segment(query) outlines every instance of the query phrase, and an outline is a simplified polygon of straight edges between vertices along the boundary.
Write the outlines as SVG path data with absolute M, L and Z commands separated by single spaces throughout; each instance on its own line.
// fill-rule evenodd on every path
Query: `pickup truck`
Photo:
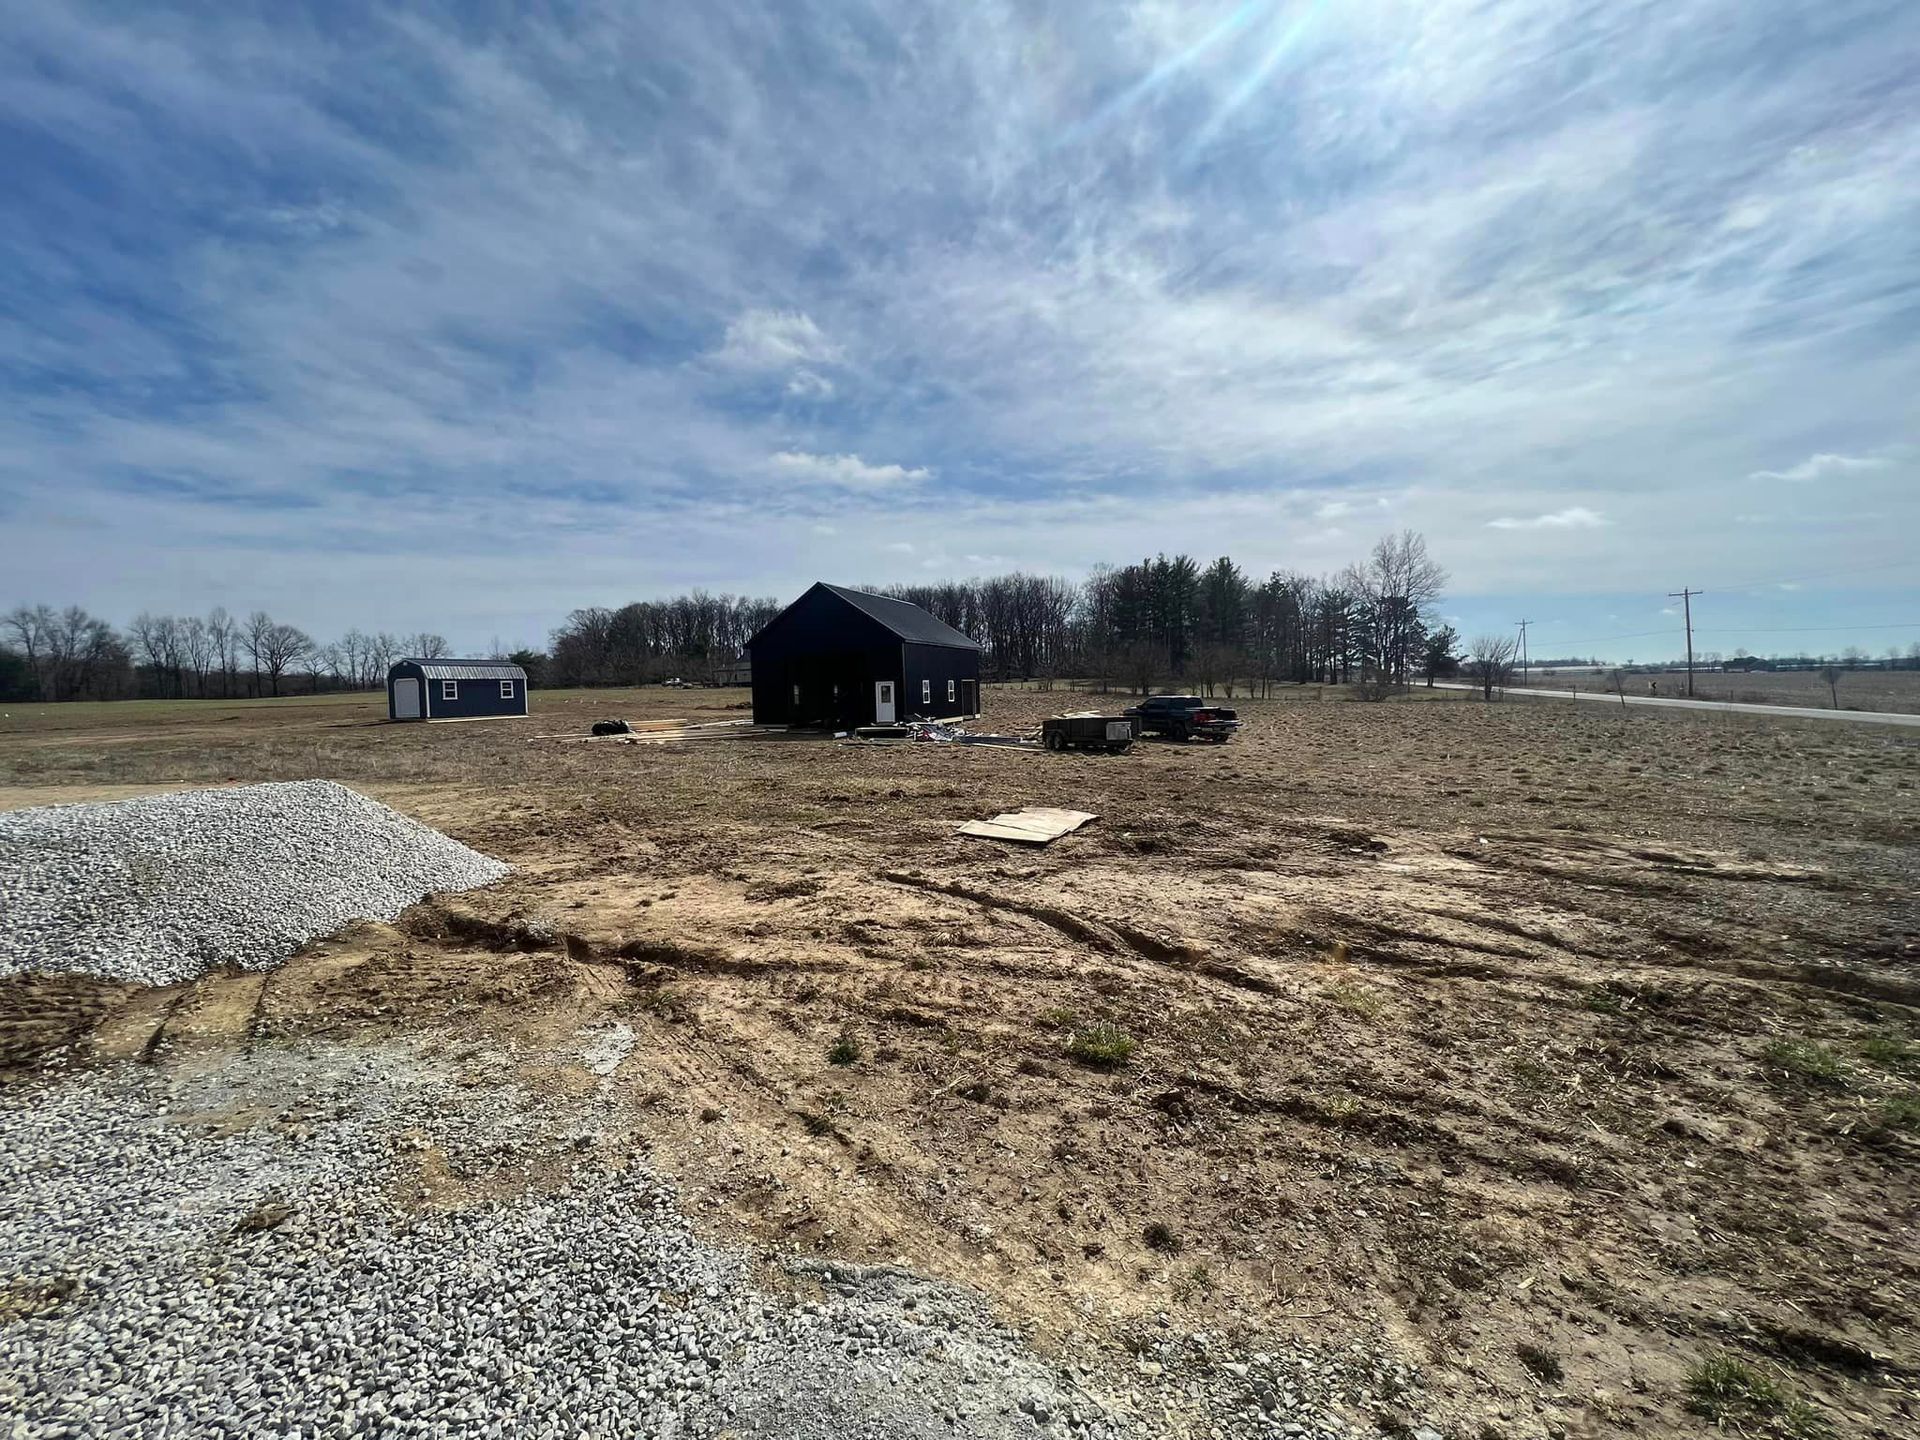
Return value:
M 1198 736 L 1223 744 L 1240 725 L 1234 709 L 1215 705 L 1199 697 L 1190 695 L 1154 695 L 1124 712 L 1133 722 L 1136 733 L 1150 733 L 1181 741 Z

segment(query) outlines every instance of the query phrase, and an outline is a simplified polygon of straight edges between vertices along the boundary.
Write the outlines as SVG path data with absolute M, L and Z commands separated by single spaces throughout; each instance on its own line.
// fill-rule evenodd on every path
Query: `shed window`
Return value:
M 947 679 L 947 701 L 952 704 L 956 699 L 956 682 L 952 679 Z
M 932 696 L 930 679 L 923 679 L 921 689 L 921 698 L 923 703 L 930 703 Z
M 512 699 L 515 695 L 515 681 L 509 679 L 500 681 L 500 697 L 504 699 Z
M 792 700 L 793 706 L 797 709 L 801 703 L 801 688 L 798 684 L 792 685 Z
M 441 686 L 442 700 L 458 700 L 458 682 L 454 680 L 443 680 Z

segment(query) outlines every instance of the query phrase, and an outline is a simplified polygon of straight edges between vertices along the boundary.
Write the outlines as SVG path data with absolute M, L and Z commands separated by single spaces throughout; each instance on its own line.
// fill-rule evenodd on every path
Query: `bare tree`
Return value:
M 309 666 L 317 692 L 319 675 L 324 671 L 333 684 L 334 688 L 352 688 L 354 681 L 354 663 L 349 654 L 344 642 L 335 642 L 320 646 L 316 646 L 309 657 Z
M 338 665 L 339 656 L 337 647 L 321 645 L 310 637 L 296 630 L 301 642 L 298 654 L 289 664 L 289 669 L 306 675 L 310 694 L 320 694 L 322 673 L 339 678 Z
M 1510 678 L 1518 650 L 1518 637 L 1484 633 L 1472 642 L 1468 670 L 1482 685 L 1484 699 L 1491 701 L 1496 686 L 1504 686 Z
M 445 637 L 429 632 L 421 632 L 404 640 L 407 649 L 406 654 L 408 658 L 431 659 L 443 658 L 450 654 L 450 647 Z
M 249 615 L 239 631 L 239 640 L 250 660 L 252 677 L 249 687 L 250 694 L 259 695 L 265 667 L 265 657 L 269 644 L 269 637 L 275 623 L 266 612 L 258 610 Z
M 4 617 L 3 626 L 17 639 L 35 688 L 43 699 L 57 698 L 48 693 L 45 673 L 56 619 L 51 607 L 43 604 L 33 607 L 19 606 Z
M 208 622 L 196 616 L 183 618 L 179 623 L 180 651 L 186 667 L 193 673 L 196 695 L 206 697 L 208 673 L 214 658 L 214 645 Z
M 244 630 L 244 641 L 254 666 L 256 694 L 261 677 L 265 678 L 273 696 L 279 696 L 282 676 L 313 649 L 313 640 L 297 627 L 273 621 L 264 611 L 255 611 L 247 620 Z
M 218 667 L 221 677 L 222 696 L 230 696 L 234 687 L 237 664 L 237 628 L 233 619 L 224 607 L 216 606 L 207 617 L 206 626 L 212 650 L 212 662 Z
M 380 632 L 370 638 L 367 655 L 368 688 L 374 688 L 383 681 L 395 660 L 401 657 L 401 648 L 396 638 L 388 632 Z
M 152 677 L 153 691 L 160 696 L 184 696 L 183 623 L 171 616 L 157 616 L 143 612 L 130 623 L 130 634 Z
M 1818 673 L 1821 680 L 1829 685 L 1833 709 L 1839 709 L 1837 694 L 1837 686 L 1845 672 L 1840 666 L 1829 663 L 1821 668 Z
M 1350 567 L 1341 578 L 1341 586 L 1354 596 L 1362 633 L 1363 666 L 1376 668 L 1383 679 L 1402 685 L 1410 683 L 1414 657 L 1424 635 L 1426 621 L 1448 581 L 1445 569 L 1429 557 L 1423 536 L 1409 529 L 1399 535 L 1380 538 L 1365 564 Z
M 117 698 L 129 689 L 131 654 L 111 626 L 76 605 L 57 612 L 44 605 L 14 610 L 4 622 L 29 653 L 39 698 L 54 702 L 86 696 L 93 698 Z
M 277 697 L 280 692 L 280 679 L 286 672 L 311 655 L 315 644 L 305 632 L 291 625 L 279 623 L 274 625 L 268 635 L 264 658 L 272 694 Z

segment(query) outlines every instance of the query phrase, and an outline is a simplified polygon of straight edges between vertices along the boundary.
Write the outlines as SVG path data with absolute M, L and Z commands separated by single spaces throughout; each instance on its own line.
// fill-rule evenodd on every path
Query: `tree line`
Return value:
M 1432 617 L 1447 577 L 1416 533 L 1381 538 L 1365 559 L 1328 578 L 1278 570 L 1259 580 L 1227 556 L 1203 564 L 1190 555 L 1160 555 L 1123 566 L 1101 566 L 1082 581 L 1019 572 L 962 581 L 865 587 L 917 604 L 982 644 L 984 675 L 1042 682 L 1071 678 L 1141 690 L 1176 680 L 1212 693 L 1259 692 L 1285 680 L 1403 686 L 1416 674 L 1451 674 L 1459 637 Z M 241 619 L 219 608 L 204 617 L 140 614 L 122 631 L 79 607 L 22 606 L 0 619 L 0 699 L 225 698 L 381 686 L 394 659 L 448 654 L 443 637 L 351 631 L 327 644 L 259 610 Z M 748 639 L 783 608 L 776 598 L 695 591 L 666 599 L 573 610 L 552 634 L 550 653 L 516 652 L 509 657 L 546 686 L 615 686 L 682 678 L 695 683 L 733 680 Z
M 1081 583 L 1019 573 L 966 582 L 885 587 L 882 592 L 916 603 L 982 644 L 984 672 L 994 678 L 1051 680 L 1068 676 L 1143 691 L 1163 682 L 1181 681 L 1207 693 L 1264 693 L 1278 682 L 1312 682 L 1404 686 L 1417 674 L 1452 673 L 1459 636 L 1433 617 L 1448 577 L 1419 534 L 1410 531 L 1378 540 L 1366 558 L 1327 578 L 1279 570 L 1257 579 L 1225 555 L 1205 564 L 1186 554 L 1160 555 L 1120 567 L 1102 566 Z
M 573 610 L 552 635 L 550 653 L 543 658 L 543 683 L 558 686 L 620 686 L 675 678 L 714 683 L 727 679 L 750 637 L 784 608 L 776 598 L 710 594 L 699 589 L 667 600 L 635 602 L 617 608 L 593 607 Z
M 204 617 L 140 614 L 122 631 L 77 605 L 59 609 L 44 604 L 18 607 L 0 618 L 0 701 L 148 698 L 233 698 L 281 695 L 297 689 L 309 691 L 379 688 L 394 660 L 403 657 L 435 658 L 449 654 L 448 641 L 436 634 L 369 634 L 354 628 L 334 642 L 319 642 L 297 626 L 275 620 L 263 610 L 238 618 L 219 606 Z
M 1203 564 L 1190 555 L 1161 555 L 1120 567 L 1102 566 L 1083 581 L 1024 573 L 911 585 L 869 585 L 863 588 L 912 602 L 983 645 L 983 672 L 988 678 L 1049 681 L 1068 677 L 1138 689 L 1173 680 L 1232 695 L 1237 686 L 1257 692 L 1284 680 L 1406 685 L 1415 674 L 1452 673 L 1459 637 L 1432 616 L 1447 579 L 1417 533 L 1381 538 L 1365 559 L 1328 578 L 1279 571 L 1257 580 L 1228 556 Z M 749 637 L 781 609 L 778 600 L 695 592 L 672 599 L 573 611 L 553 635 L 546 680 L 557 685 L 622 685 L 677 677 L 699 682 L 728 678 Z

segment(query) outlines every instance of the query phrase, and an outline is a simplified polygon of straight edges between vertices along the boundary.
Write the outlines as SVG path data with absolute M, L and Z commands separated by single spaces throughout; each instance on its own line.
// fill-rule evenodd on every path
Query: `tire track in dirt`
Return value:
M 878 876 L 884 881 L 964 900 L 988 909 L 1019 915 L 1046 925 L 1062 935 L 1118 958 L 1131 958 L 1217 980 L 1226 985 L 1267 996 L 1286 996 L 1288 988 L 1253 974 L 1236 965 L 1216 959 L 1202 947 L 1165 940 L 1133 925 L 1113 920 L 1096 921 L 1053 906 L 994 894 L 955 882 L 938 881 L 891 870 Z
M 1304 1093 L 1281 1095 L 1252 1092 L 1190 1071 L 1168 1072 L 1171 1083 L 1213 1095 L 1230 1108 L 1247 1113 L 1275 1114 L 1322 1129 L 1378 1141 L 1395 1150 L 1423 1146 L 1443 1162 L 1471 1161 L 1485 1169 L 1523 1179 L 1545 1179 L 1569 1189 L 1588 1190 L 1599 1184 L 1617 1186 L 1621 1178 L 1610 1164 L 1574 1161 L 1549 1151 L 1512 1147 L 1505 1151 L 1485 1149 L 1437 1122 L 1397 1110 L 1335 1105 Z M 1564 1137 L 1552 1136 L 1554 1143 L 1565 1143 Z

